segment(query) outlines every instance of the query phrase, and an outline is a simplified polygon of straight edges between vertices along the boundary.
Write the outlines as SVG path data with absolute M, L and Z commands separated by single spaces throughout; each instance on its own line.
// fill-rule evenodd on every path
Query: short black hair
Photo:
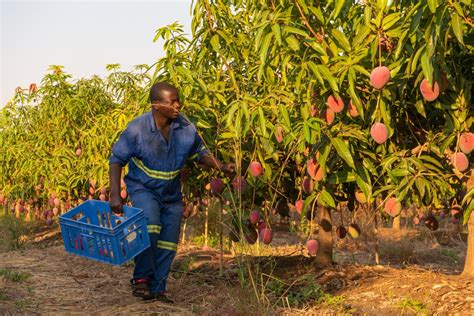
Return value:
M 174 86 L 166 82 L 160 82 L 153 84 L 150 90 L 150 96 L 149 94 L 150 101 L 151 103 L 158 102 L 162 101 L 162 91 L 178 92 L 178 89 Z

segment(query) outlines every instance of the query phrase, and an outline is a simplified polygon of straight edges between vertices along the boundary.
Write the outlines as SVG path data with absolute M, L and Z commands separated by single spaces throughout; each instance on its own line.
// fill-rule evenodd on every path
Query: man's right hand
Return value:
M 122 214 L 123 214 L 122 204 L 122 200 L 120 196 L 120 194 L 112 194 L 111 193 L 109 202 L 111 210 L 115 213 Z

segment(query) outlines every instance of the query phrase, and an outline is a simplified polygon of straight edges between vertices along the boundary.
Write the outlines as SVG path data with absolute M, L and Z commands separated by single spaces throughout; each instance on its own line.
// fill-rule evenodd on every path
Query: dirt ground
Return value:
M 431 314 L 436 315 L 474 315 L 474 280 L 462 278 L 459 274 L 462 270 L 466 246 L 462 239 L 451 238 L 448 245 L 442 246 L 437 242 L 424 237 L 410 237 L 405 233 L 395 237 L 390 231 L 382 232 L 378 245 L 382 265 L 375 265 L 371 252 L 360 246 L 365 240 L 337 242 L 335 255 L 336 265 L 319 270 L 291 234 L 277 231 L 271 248 L 265 248 L 260 256 L 242 257 L 224 254 L 221 268 L 219 251 L 189 243 L 180 246 L 169 281 L 169 293 L 176 301 L 173 305 L 156 302 L 146 303 L 130 294 L 129 280 L 133 267 L 132 263 L 116 267 L 65 253 L 57 228 L 46 233 L 40 242 L 30 243 L 21 250 L 0 253 L 0 315 L 21 314 L 150 314 L 253 315 L 257 314 L 280 315 L 308 314 L 411 315 Z M 238 280 L 243 274 L 246 279 L 245 286 Z M 252 282 L 247 271 L 252 270 Z

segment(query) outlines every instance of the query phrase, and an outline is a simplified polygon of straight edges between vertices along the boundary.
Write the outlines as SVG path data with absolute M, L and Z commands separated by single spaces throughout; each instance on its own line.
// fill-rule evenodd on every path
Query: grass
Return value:
M 228 252 L 233 250 L 237 253 L 247 255 L 263 256 L 272 254 L 272 246 L 263 244 L 259 239 L 255 244 L 250 244 L 244 239 L 239 242 L 233 243 L 233 246 L 229 247 L 230 241 L 228 237 L 224 235 L 223 238 L 223 251 Z M 208 247 L 215 249 L 219 249 L 219 235 L 214 233 L 208 233 Z M 202 247 L 205 245 L 205 235 L 204 234 L 193 237 L 191 242 L 196 245 Z
M 313 277 L 309 274 L 301 276 L 297 281 L 292 284 L 288 284 L 281 280 L 273 277 L 266 284 L 267 297 L 273 296 L 277 301 L 273 304 L 283 307 L 295 308 L 307 306 L 310 307 L 313 305 L 323 305 L 341 311 L 344 307 L 345 297 L 343 296 L 335 295 L 325 292 L 318 283 L 315 283 Z
M 0 276 L 3 277 L 4 277 L 9 280 L 15 282 L 22 282 L 27 280 L 32 276 L 29 273 L 17 272 L 2 268 L 0 268 Z
M 439 254 L 445 257 L 447 257 L 451 259 L 454 263 L 456 263 L 460 261 L 460 259 L 457 253 L 454 251 L 450 249 L 441 248 L 440 250 L 439 248 Z
M 402 300 L 398 302 L 397 306 L 404 311 L 407 309 L 417 314 L 427 315 L 430 314 L 430 311 L 425 304 L 415 299 L 409 298 L 403 298 Z
M 212 233 L 208 234 L 208 240 L 207 238 L 208 243 L 208 247 L 214 248 L 218 248 L 219 246 L 219 236 L 214 234 L 210 234 Z M 200 246 L 204 246 L 205 244 L 205 234 L 194 237 L 192 240 L 192 244 L 193 243 Z M 227 244 L 227 243 L 224 236 L 223 235 L 224 240 L 223 241 L 224 245 Z

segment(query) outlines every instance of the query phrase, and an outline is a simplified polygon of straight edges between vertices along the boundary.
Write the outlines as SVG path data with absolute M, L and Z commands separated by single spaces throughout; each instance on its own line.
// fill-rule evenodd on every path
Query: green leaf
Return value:
M 318 68 L 314 62 L 310 61 L 308 61 L 307 64 L 309 68 L 310 68 L 314 75 L 316 75 L 316 76 L 318 80 L 324 88 L 324 80 L 318 69 Z
M 428 0 L 428 4 L 431 12 L 434 13 L 436 12 L 436 9 L 438 5 L 437 2 L 437 0 Z
M 194 81 L 190 71 L 189 69 L 182 66 L 178 66 L 177 69 L 178 73 L 184 75 L 189 82 L 193 82 Z
M 302 218 L 306 217 L 306 215 L 308 208 L 310 205 L 315 199 L 317 195 L 316 191 L 315 193 L 314 191 L 310 196 L 305 199 L 303 204 L 302 215 L 301 213 Z
M 291 128 L 291 122 L 289 116 L 288 111 L 285 105 L 281 105 L 281 103 L 278 107 L 280 112 L 282 116 L 284 121 L 288 128 Z
M 408 175 L 410 171 L 404 168 L 400 168 L 402 169 L 394 169 L 390 171 L 390 174 L 394 177 L 403 177 Z
M 332 173 L 329 177 L 328 182 L 334 184 L 340 184 L 345 183 L 352 182 L 356 181 L 356 174 L 347 170 L 343 170 L 341 171 L 336 173 Z
M 455 12 L 454 11 L 451 15 L 451 23 L 452 29 L 458 41 L 462 44 L 464 44 L 463 40 L 462 21 L 458 14 Z
M 436 166 L 441 169 L 443 169 L 443 167 L 439 160 L 427 155 L 421 155 L 419 158 L 424 161 L 427 162 L 428 162 Z
M 332 14 L 332 18 L 334 19 L 338 17 L 344 5 L 345 1 L 346 0 L 336 0 L 335 8 Z
M 426 114 L 423 101 L 421 99 L 419 100 L 415 103 L 415 106 L 419 114 L 420 114 L 425 118 L 426 118 Z
M 401 17 L 399 12 L 395 12 L 397 13 L 388 14 L 390 15 L 385 16 L 382 22 L 383 29 L 386 31 L 390 29 L 393 25 L 399 21 Z
M 424 198 L 422 197 L 426 194 L 425 193 L 426 180 L 425 180 L 421 178 L 416 178 L 415 183 L 416 186 L 419 193 L 420 198 Z
M 325 65 L 319 64 L 321 65 L 316 65 L 317 70 L 329 84 L 334 93 L 339 93 L 339 90 L 336 79 L 335 78 L 330 71 L 326 65 Z
M 370 25 L 370 24 L 372 17 L 372 6 L 367 5 L 364 9 L 364 17 L 365 25 Z
M 445 139 L 445 140 L 442 144 L 439 151 L 443 153 L 447 147 L 448 148 L 452 144 L 456 137 L 456 136 L 457 135 L 453 134 L 451 135 Z
M 274 34 L 279 45 L 281 45 L 282 44 L 281 31 L 279 24 L 275 24 L 273 25 L 272 26 L 272 30 Z
M 209 129 L 213 128 L 213 126 L 209 124 L 209 123 L 202 120 L 200 120 L 196 123 L 196 127 L 207 129 Z
M 262 135 L 262 136 L 267 137 L 266 124 L 266 122 L 263 110 L 261 106 L 258 107 L 259 120 L 260 128 Z
M 298 35 L 300 35 L 306 38 L 307 37 L 309 37 L 308 33 L 300 29 L 289 26 L 284 26 L 283 29 L 286 32 L 292 33 Z
M 261 41 L 263 36 L 266 29 L 266 25 L 262 27 L 257 31 L 257 32 L 254 43 L 254 50 L 257 51 L 258 51 L 259 47 L 261 47 Z
M 472 212 L 474 209 L 474 203 L 471 203 L 466 209 L 464 212 L 463 219 L 463 224 L 466 225 L 469 221 L 471 214 L 472 216 Z
M 295 51 L 299 50 L 299 41 L 292 35 L 286 37 L 286 41 L 291 49 Z
M 303 125 L 303 132 L 306 143 L 310 144 L 311 143 L 312 143 L 311 135 L 311 131 L 306 121 L 305 122 Z
M 362 164 L 358 163 L 357 163 L 356 174 L 356 182 L 359 188 L 362 190 L 366 197 L 370 198 L 372 195 L 372 188 L 371 179 L 368 173 L 368 171 Z
M 310 6 L 309 10 L 310 10 L 319 21 L 321 24 L 325 24 L 325 20 L 320 6 L 314 7 L 316 6 Z
M 390 112 L 387 108 L 384 97 L 383 99 L 382 97 L 380 100 L 379 106 L 380 104 L 380 112 L 383 120 L 387 128 L 389 137 L 390 137 L 392 129 L 391 126 L 391 119 Z
M 319 195 L 318 200 L 318 204 L 319 204 L 326 207 L 336 208 L 336 204 L 331 194 L 325 190 L 322 190 Z
M 235 102 L 237 101 L 231 103 L 229 108 L 227 109 L 226 120 L 226 124 L 227 126 L 231 126 L 234 119 L 234 115 L 237 110 L 238 110 L 240 106 L 239 102 Z
M 216 33 L 214 36 L 213 35 L 210 41 L 211 45 L 215 52 L 219 53 L 219 37 Z
M 430 83 L 428 84 L 432 84 L 433 80 L 433 67 L 431 63 L 430 57 L 424 52 L 421 58 L 421 64 L 423 72 L 425 79 Z
M 297 1 L 305 14 L 306 14 L 310 13 L 308 12 L 308 8 L 306 4 L 306 1 L 304 0 L 297 0 Z
M 376 2 L 377 8 L 378 10 L 383 12 L 385 9 L 387 4 L 387 0 L 377 0 Z
M 352 46 L 356 48 L 356 49 L 360 47 L 358 46 L 365 46 L 365 42 L 366 42 L 371 31 L 370 29 L 371 28 L 366 25 L 362 26 L 361 26 L 358 28 L 356 36 L 352 39 Z
M 325 170 L 326 168 L 327 159 L 331 150 L 332 146 L 332 144 L 327 142 L 323 142 L 325 143 L 320 144 L 320 148 L 318 149 L 320 153 L 320 157 L 319 157 L 318 161 L 322 169 Z
M 273 33 L 268 33 L 265 37 L 260 52 L 260 59 L 262 62 L 262 64 L 265 64 L 267 58 L 269 46 L 270 46 L 273 35 Z
M 363 67 L 359 65 L 352 65 L 351 68 L 364 75 L 367 77 L 370 77 L 370 72 L 366 69 Z
M 349 41 L 347 39 L 343 33 L 337 29 L 333 29 L 332 31 L 332 35 L 334 39 L 340 48 L 341 47 L 344 51 L 349 52 L 350 52 L 351 49 Z
M 220 37 L 224 39 L 227 45 L 232 45 L 233 42 L 229 37 L 224 31 L 218 29 L 217 32 L 218 33 Z
M 352 155 L 351 154 L 349 148 L 343 140 L 339 138 L 331 138 L 331 142 L 335 148 L 338 154 L 350 167 L 354 169 L 355 167 Z

